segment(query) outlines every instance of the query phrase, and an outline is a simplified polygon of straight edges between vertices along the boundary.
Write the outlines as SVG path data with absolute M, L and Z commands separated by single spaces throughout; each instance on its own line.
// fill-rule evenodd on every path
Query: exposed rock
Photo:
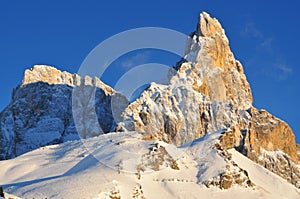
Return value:
M 4 197 L 3 198 L 5 197 L 4 193 L 3 188 L 4 187 L 0 186 L 0 197 Z
M 300 161 L 300 145 L 298 144 L 297 145 L 298 158 L 298 161 Z
M 227 149 L 235 148 L 248 157 L 266 168 L 284 178 L 299 188 L 300 182 L 300 170 L 297 165 L 298 161 L 297 153 L 297 149 L 295 141 L 295 137 L 290 127 L 284 122 L 264 110 L 260 111 L 254 108 L 252 108 L 242 113 L 238 121 L 238 125 L 226 132 L 220 137 L 220 144 L 222 148 Z
M 113 115 L 119 115 L 122 110 L 117 109 L 128 105 L 127 99 L 104 84 L 99 79 L 88 77 L 82 78 L 77 75 L 72 75 L 66 72 L 62 72 L 52 67 L 46 66 L 35 66 L 30 70 L 26 70 L 24 79 L 22 85 L 18 87 L 14 90 L 11 104 L 0 114 L 0 159 L 7 159 L 21 154 L 45 145 L 59 143 L 69 140 L 79 139 L 78 134 L 83 138 L 94 136 L 104 133 L 110 132 L 114 127 L 115 123 Z M 119 107 L 112 111 L 111 106 L 111 102 L 112 98 L 118 99 L 123 105 L 119 103 Z M 78 95 L 72 99 L 72 93 L 77 91 Z M 72 116 L 76 112 L 76 126 Z M 90 118 L 93 113 L 96 114 L 94 118 Z M 95 100 L 91 97 L 94 92 Z M 100 123 L 99 127 L 94 124 Z
M 217 119 L 220 112 L 224 111 L 224 107 L 220 104 L 215 104 L 213 109 L 213 106 L 202 94 L 194 92 L 193 90 L 183 87 L 166 87 L 152 83 L 148 90 L 142 94 L 141 98 L 129 105 L 123 114 L 124 120 L 122 124 L 128 130 L 134 130 L 140 132 L 145 135 L 145 138 L 154 138 L 179 145 L 189 142 L 204 135 L 208 132 L 213 132 L 216 128 L 212 123 L 218 125 L 219 123 Z M 225 125 L 221 124 L 219 125 L 223 127 Z
M 134 199 L 146 199 L 144 195 L 143 188 L 142 190 L 142 185 L 138 184 L 137 184 L 134 190 L 134 194 L 133 192 L 132 197 Z
M 298 161 L 297 153 L 297 149 L 295 141 L 295 137 L 290 127 L 284 122 L 264 110 L 260 111 L 254 108 L 252 108 L 240 115 L 239 124 L 223 134 L 220 138 L 220 144 L 223 148 L 228 149 L 235 148 L 248 157 L 271 171 L 277 174 L 298 187 L 300 186 L 300 170 L 297 165 Z
M 75 85 L 73 84 L 78 82 L 76 75 L 73 75 L 67 72 L 62 72 L 57 69 L 56 68 L 43 65 L 35 65 L 32 69 L 28 70 L 25 71 L 25 73 L 23 81 L 21 86 L 26 86 L 24 85 L 40 82 L 48 83 L 49 85 L 56 84 L 61 84 L 70 86 L 74 86 Z
M 230 157 L 227 153 L 227 149 L 235 148 L 252 160 L 255 161 L 299 187 L 300 170 L 297 165 L 300 154 L 295 141 L 295 137 L 290 127 L 284 122 L 264 110 L 260 111 L 252 107 L 252 94 L 241 64 L 234 56 L 229 47 L 229 42 L 221 25 L 215 18 L 211 18 L 207 13 L 201 13 L 196 31 L 190 34 L 187 43 L 185 55 L 175 68 L 177 70 L 170 70 L 169 85 L 151 84 L 136 101 L 128 105 L 128 100 L 98 79 L 87 76 L 83 77 L 60 71 L 52 67 L 46 66 L 35 66 L 30 70 L 26 70 L 22 84 L 13 91 L 12 102 L 0 115 L 0 159 L 8 159 L 44 145 L 63 142 L 67 140 L 78 139 L 77 132 L 82 139 L 113 131 L 136 131 L 142 134 L 145 140 L 160 140 L 178 145 L 182 145 L 221 129 L 227 129 L 220 138 L 220 144 L 215 146 L 228 162 L 231 169 L 207 182 L 226 189 L 235 184 L 251 185 L 246 173 L 238 168 L 234 163 L 230 162 Z M 149 161 L 145 165 L 153 170 L 158 170 L 161 162 L 166 162 L 172 169 L 177 169 L 178 165 L 165 152 L 163 148 L 159 148 L 144 157 Z
M 170 167 L 170 168 L 175 170 L 179 170 L 178 164 L 177 164 L 176 160 L 174 160 L 172 156 L 168 153 L 166 149 L 158 143 L 154 143 L 151 147 L 150 145 L 149 151 L 148 153 L 143 155 L 141 161 L 141 165 L 140 163 L 137 167 L 138 177 L 139 179 L 142 171 L 143 172 L 147 170 L 148 169 L 150 169 L 154 171 L 158 171 L 161 170 L 161 167 Z
M 183 59 L 193 63 L 193 68 L 186 72 L 191 72 L 190 76 L 195 85 L 199 85 L 204 95 L 209 96 L 212 101 L 224 102 L 232 104 L 240 109 L 249 109 L 252 105 L 252 95 L 250 87 L 244 74 L 243 68 L 240 62 L 234 58 L 234 56 L 230 49 L 228 40 L 223 29 L 217 19 L 211 17 L 206 13 L 202 13 L 200 16 L 196 32 L 191 33 L 187 45 L 186 54 Z M 182 65 L 178 65 L 179 71 L 183 73 Z
M 226 150 L 229 148 L 226 144 L 227 148 L 223 147 L 226 142 L 227 138 L 224 138 L 233 133 L 230 129 L 226 129 L 219 138 L 219 140 L 216 140 L 213 148 L 217 150 L 217 154 L 222 158 L 225 163 L 226 164 L 225 169 L 221 170 L 219 174 L 212 177 L 212 178 L 204 180 L 202 183 L 206 185 L 208 187 L 215 186 L 213 187 L 218 187 L 221 189 L 228 189 L 235 185 L 241 186 L 244 187 L 251 187 L 256 186 L 252 182 L 248 175 L 247 171 L 244 170 L 237 165 L 232 159 L 232 154 L 231 154 Z M 228 141 L 229 145 L 233 145 L 231 141 Z
M 235 139 L 233 133 L 231 129 L 228 129 L 227 131 L 223 133 L 223 135 L 219 138 L 220 140 L 220 144 L 223 148 L 227 150 L 227 149 L 231 149 L 235 147 Z
M 277 174 L 288 181 L 294 185 L 298 188 L 300 188 L 300 167 L 294 163 L 291 159 L 291 158 L 281 151 L 276 150 L 274 151 L 270 151 L 262 150 L 261 154 L 256 161 L 258 163 L 266 168 L 271 171 Z
M 117 181 L 113 181 L 111 187 L 109 187 L 110 191 L 105 192 L 101 192 L 98 196 L 100 198 L 118 199 L 121 199 L 121 193 L 120 188 Z
M 184 144 L 211 132 L 226 128 L 237 122 L 238 114 L 239 110 L 249 109 L 252 105 L 252 94 L 241 65 L 234 57 L 229 48 L 229 44 L 223 29 L 217 20 L 211 18 L 207 13 L 201 13 L 197 31 L 191 34 L 187 45 L 186 54 L 183 59 L 176 67 L 177 71 L 170 79 L 170 84 L 167 86 L 152 84 L 134 103 L 130 104 L 123 114 L 124 123 L 118 125 L 130 130 L 134 130 L 155 138 L 178 145 Z
M 169 85 L 165 86 L 155 84 L 151 84 L 149 88 L 145 90 L 141 97 L 131 104 L 128 107 L 123 114 L 124 122 L 118 125 L 128 130 L 134 130 L 143 133 L 146 139 L 156 139 L 161 140 L 178 145 L 184 144 L 201 137 L 209 133 L 226 128 L 232 129 L 224 133 L 220 139 L 221 146 L 225 149 L 236 148 L 251 159 L 257 162 L 262 150 L 272 151 L 276 150 L 280 150 L 287 154 L 290 161 L 297 164 L 298 160 L 298 153 L 296 148 L 295 137 L 291 129 L 286 123 L 275 117 L 265 111 L 259 111 L 252 107 L 252 96 L 250 86 L 246 79 L 243 68 L 240 62 L 235 59 L 230 49 L 228 40 L 220 24 L 217 20 L 212 18 L 206 13 L 201 13 L 196 32 L 191 34 L 187 44 L 186 54 L 176 67 L 177 72 L 171 76 Z
M 41 82 L 46 83 L 50 85 L 66 85 L 71 87 L 86 86 L 95 86 L 102 89 L 107 95 L 111 95 L 115 93 L 115 91 L 110 87 L 105 84 L 100 80 L 96 77 L 92 78 L 92 77 L 87 76 L 83 78 L 76 74 L 71 74 L 67 72 L 63 72 L 53 67 L 44 65 L 35 65 L 32 69 L 28 70 L 26 70 L 24 76 L 21 87 L 23 87 L 29 84 L 37 83 Z
M 279 119 L 271 115 L 271 114 L 264 110 L 259 111 L 254 108 L 252 108 L 248 111 L 251 116 L 251 119 L 248 128 L 241 130 L 245 132 L 243 144 L 244 149 L 243 150 L 250 158 L 253 151 L 261 155 L 261 149 L 266 149 L 264 150 L 271 151 L 280 150 L 287 154 L 291 159 L 293 161 L 296 163 L 298 162 L 297 152 L 297 148 L 294 135 L 290 127 L 286 123 Z
M 223 31 L 223 30 L 220 23 L 219 23 L 217 19 L 213 18 L 211 18 L 209 14 L 204 12 L 200 14 L 197 27 L 197 32 L 198 32 L 200 36 L 207 37 L 211 37 L 217 34 L 217 33 L 221 34 Z

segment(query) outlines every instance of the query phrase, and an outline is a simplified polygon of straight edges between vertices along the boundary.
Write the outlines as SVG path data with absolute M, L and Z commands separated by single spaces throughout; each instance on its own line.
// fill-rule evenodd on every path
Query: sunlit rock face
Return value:
M 230 49 L 228 40 L 218 20 L 212 18 L 206 13 L 201 13 L 196 31 L 191 34 L 187 41 L 186 54 L 173 70 L 170 70 L 170 81 L 168 86 L 153 83 L 142 93 L 141 97 L 131 104 L 125 110 L 123 114 L 124 121 L 118 124 L 120 129 L 135 130 L 144 134 L 145 139 L 157 139 L 178 145 L 187 143 L 214 131 L 231 128 L 231 132 L 222 137 L 221 142 L 226 149 L 235 148 L 248 157 L 268 168 L 280 160 L 273 158 L 271 162 L 267 158 L 265 151 L 281 151 L 286 155 L 281 167 L 287 169 L 273 169 L 272 171 L 284 177 L 294 184 L 300 184 L 300 172 L 296 165 L 298 161 L 295 137 L 290 127 L 284 122 L 263 110 L 259 111 L 252 106 L 253 99 L 250 87 L 241 64 L 234 56 Z
M 202 13 L 199 18 L 196 32 L 191 33 L 187 43 L 186 56 L 183 58 L 192 64 L 191 69 L 193 73 L 192 76 L 193 80 L 192 84 L 194 90 L 198 90 L 210 98 L 211 101 L 217 101 L 231 104 L 239 109 L 249 109 L 252 105 L 252 93 L 249 84 L 246 79 L 243 68 L 240 62 L 234 58 L 234 56 L 230 49 L 229 43 L 224 30 L 216 19 L 211 17 L 206 13 Z M 190 72 L 179 65 L 179 71 L 184 72 Z
M 124 122 L 121 124 L 128 130 L 135 130 L 140 132 L 144 132 L 146 137 L 151 138 L 156 138 L 179 145 L 184 144 L 211 132 L 232 126 L 237 122 L 239 111 L 249 109 L 252 105 L 252 96 L 250 87 L 247 81 L 241 64 L 234 57 L 229 47 L 229 43 L 224 31 L 220 24 L 216 19 L 212 18 L 205 12 L 200 15 L 196 31 L 190 34 L 187 43 L 186 54 L 181 61 L 177 64 L 175 72 L 170 69 L 170 80 L 169 85 L 165 86 L 155 84 L 151 84 L 136 102 L 132 103 L 124 112 Z
M 75 139 L 92 137 L 113 131 L 138 131 L 145 140 L 156 140 L 163 141 L 180 146 L 217 131 L 224 131 L 223 135 L 219 138 L 221 151 L 225 153 L 229 149 L 235 148 L 247 157 L 286 179 L 293 184 L 300 188 L 300 171 L 297 165 L 299 159 L 294 135 L 290 127 L 284 122 L 264 110 L 258 110 L 252 106 L 253 99 L 249 84 L 246 79 L 242 65 L 234 56 L 230 49 L 229 42 L 222 27 L 217 19 L 211 17 L 206 13 L 202 13 L 199 17 L 196 30 L 187 39 L 186 51 L 184 56 L 168 74 L 168 84 L 164 85 L 152 83 L 147 87 L 140 97 L 130 104 L 126 98 L 96 78 L 82 77 L 47 66 L 35 66 L 30 70 L 26 70 L 22 84 L 13 91 L 11 104 L 0 114 L 0 159 L 8 159 L 42 146 Z M 224 176 L 225 182 L 232 177 Z

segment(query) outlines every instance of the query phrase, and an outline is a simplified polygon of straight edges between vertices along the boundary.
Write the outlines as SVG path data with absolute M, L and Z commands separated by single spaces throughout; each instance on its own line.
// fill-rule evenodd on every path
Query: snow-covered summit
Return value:
M 250 86 L 246 79 L 242 65 L 234 56 L 230 49 L 229 42 L 219 21 L 206 13 L 201 13 L 196 31 L 191 33 L 187 43 L 186 54 L 178 64 L 172 74 L 168 85 L 153 84 L 145 90 L 139 99 L 129 105 L 125 110 L 119 126 L 131 131 L 137 131 L 141 133 L 148 139 L 157 139 L 180 146 L 213 132 L 227 128 L 232 129 L 223 138 L 223 142 L 227 149 L 236 148 L 242 153 L 263 166 L 267 161 L 258 160 L 264 150 L 270 151 L 279 150 L 286 154 L 287 160 L 278 160 L 284 169 L 274 169 L 275 160 L 267 167 L 284 177 L 295 185 L 300 183 L 300 170 L 295 166 L 298 162 L 298 153 L 294 134 L 290 127 L 283 121 L 262 110 L 258 110 L 251 105 L 253 100 Z
M 132 104 L 124 97 L 96 78 L 81 77 L 46 66 L 36 66 L 25 72 L 23 83 L 14 90 L 11 103 L 0 115 L 0 159 L 14 159 L 0 162 L 0 184 L 4 185 L 6 191 L 26 198 L 149 198 L 161 197 L 166 198 L 198 198 L 200 192 L 205 197 L 226 198 L 233 194 L 240 197 L 259 198 L 300 198 L 296 187 L 300 188 L 300 168 L 298 164 L 298 153 L 294 135 L 289 125 L 264 110 L 258 110 L 252 106 L 252 94 L 241 64 L 234 56 L 230 49 L 228 40 L 222 27 L 218 21 L 206 13 L 201 13 L 195 32 L 191 33 L 187 43 L 186 54 L 169 75 L 169 84 L 163 85 L 152 82 Z M 264 186 L 259 176 L 269 178 Z M 259 164 L 278 175 L 278 177 L 263 168 Z M 286 197 L 280 191 L 290 194 Z M 229 188 L 228 192 L 220 190 Z M 116 131 L 120 133 L 110 133 Z

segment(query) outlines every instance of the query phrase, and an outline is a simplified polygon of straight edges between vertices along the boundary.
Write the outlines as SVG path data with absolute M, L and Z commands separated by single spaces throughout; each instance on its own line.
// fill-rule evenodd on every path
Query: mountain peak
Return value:
M 245 76 L 242 64 L 236 59 L 230 48 L 228 39 L 221 25 L 217 19 L 204 12 L 200 14 L 196 30 L 190 34 L 187 43 L 185 55 L 183 61 L 177 67 L 179 73 L 185 73 L 192 77 L 193 80 L 198 80 L 191 83 L 194 89 L 209 97 L 212 101 L 214 100 L 220 102 L 230 103 L 242 109 L 247 109 L 251 107 L 253 101 L 251 88 Z M 195 73 L 190 73 L 189 70 L 191 70 Z
M 221 25 L 217 19 L 216 18 L 212 18 L 208 13 L 204 12 L 202 12 L 199 17 L 199 19 L 197 27 L 197 32 L 199 35 L 200 36 L 207 37 L 211 37 L 218 33 L 221 34 L 223 34 L 223 29 Z
M 200 14 L 199 20 L 196 30 L 189 36 L 185 55 L 168 77 L 170 81 L 165 85 L 152 82 L 134 102 L 129 103 L 126 98 L 96 78 L 63 72 L 51 66 L 37 65 L 30 70 L 26 70 L 22 85 L 13 92 L 12 102 L 0 115 L 0 160 L 14 157 L 41 146 L 64 142 L 75 139 L 84 138 L 99 137 L 103 142 L 98 146 L 111 148 L 130 145 L 124 144 L 124 133 L 104 136 L 103 133 L 110 133 L 114 131 L 131 132 L 138 135 L 136 142 L 129 141 L 139 148 L 139 143 L 146 141 L 156 141 L 149 152 L 142 153 L 146 164 L 139 164 L 131 168 L 137 169 L 138 181 L 142 172 L 147 170 L 148 166 L 157 172 L 162 164 L 156 164 L 162 160 L 173 169 L 177 167 L 176 158 L 168 155 L 166 148 L 158 147 L 157 143 L 173 144 L 185 150 L 191 150 L 192 157 L 200 158 L 195 162 L 197 173 L 197 181 L 203 183 L 208 187 L 212 185 L 222 188 L 229 188 L 233 185 L 253 186 L 249 174 L 233 163 L 229 150 L 238 157 L 238 152 L 282 177 L 297 187 L 300 188 L 300 169 L 298 165 L 298 150 L 292 129 L 284 122 L 265 111 L 254 108 L 252 104 L 253 99 L 250 86 L 246 78 L 242 65 L 234 56 L 230 49 L 229 42 L 221 25 L 217 20 L 205 12 Z M 115 159 L 112 165 L 122 168 L 128 168 L 124 162 Z M 244 162 L 245 157 L 239 157 L 240 162 Z M 101 147 L 100 152 L 108 152 Z M 74 168 L 81 167 L 81 162 Z M 121 140 L 115 143 L 116 138 Z M 91 143 L 93 149 L 95 144 Z
M 51 66 L 43 65 L 34 65 L 33 68 L 26 70 L 24 76 L 22 84 L 22 86 L 29 84 L 40 82 L 42 82 L 50 84 L 66 84 L 72 86 L 74 86 L 74 80 L 73 75 L 67 72 L 62 72 L 59 70 Z
M 99 79 L 96 77 L 93 78 L 89 76 L 82 77 L 76 74 L 72 74 L 68 72 L 64 71 L 63 72 L 51 66 L 43 65 L 34 65 L 33 68 L 29 69 L 26 70 L 24 76 L 21 87 L 23 87 L 29 84 L 40 82 L 46 83 L 50 85 L 59 85 L 59 84 L 68 86 L 73 87 L 84 85 L 85 86 L 95 86 L 104 90 L 106 94 L 111 94 L 116 92 L 112 89 L 112 88 L 105 84 Z

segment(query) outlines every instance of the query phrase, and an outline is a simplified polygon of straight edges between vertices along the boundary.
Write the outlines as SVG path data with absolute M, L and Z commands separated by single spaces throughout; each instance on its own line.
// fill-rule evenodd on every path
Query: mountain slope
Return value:
M 235 185 L 231 189 L 208 188 L 204 185 L 203 181 L 225 171 L 227 163 L 210 145 L 216 142 L 222 132 L 217 132 L 203 139 L 194 142 L 180 148 L 158 141 L 144 141 L 138 133 L 131 132 L 122 134 L 116 133 L 109 134 L 86 140 L 84 144 L 78 141 L 67 142 L 63 144 L 44 147 L 20 156 L 14 159 L 0 162 L 0 167 L 5 169 L 0 173 L 1 184 L 4 184 L 5 191 L 26 198 L 102 198 L 108 198 L 112 196 L 123 198 L 197 198 L 201 197 L 206 198 L 260 198 L 264 199 L 271 198 L 281 198 L 295 199 L 300 197 L 299 191 L 282 179 L 254 163 L 236 151 L 230 150 L 233 156 L 231 160 L 236 162 L 238 166 L 248 171 L 249 178 L 255 184 L 250 187 Z M 87 151 L 85 146 L 94 146 L 94 151 Z M 153 161 L 149 158 L 144 159 L 147 154 L 151 154 Z M 162 147 L 166 150 L 159 150 L 157 154 L 154 150 Z M 173 167 L 170 163 L 175 161 L 178 167 Z M 141 167 L 145 169 L 138 174 Z M 200 165 L 206 162 L 210 165 Z M 165 158 L 160 158 L 163 153 Z M 201 178 L 197 173 L 202 173 Z

